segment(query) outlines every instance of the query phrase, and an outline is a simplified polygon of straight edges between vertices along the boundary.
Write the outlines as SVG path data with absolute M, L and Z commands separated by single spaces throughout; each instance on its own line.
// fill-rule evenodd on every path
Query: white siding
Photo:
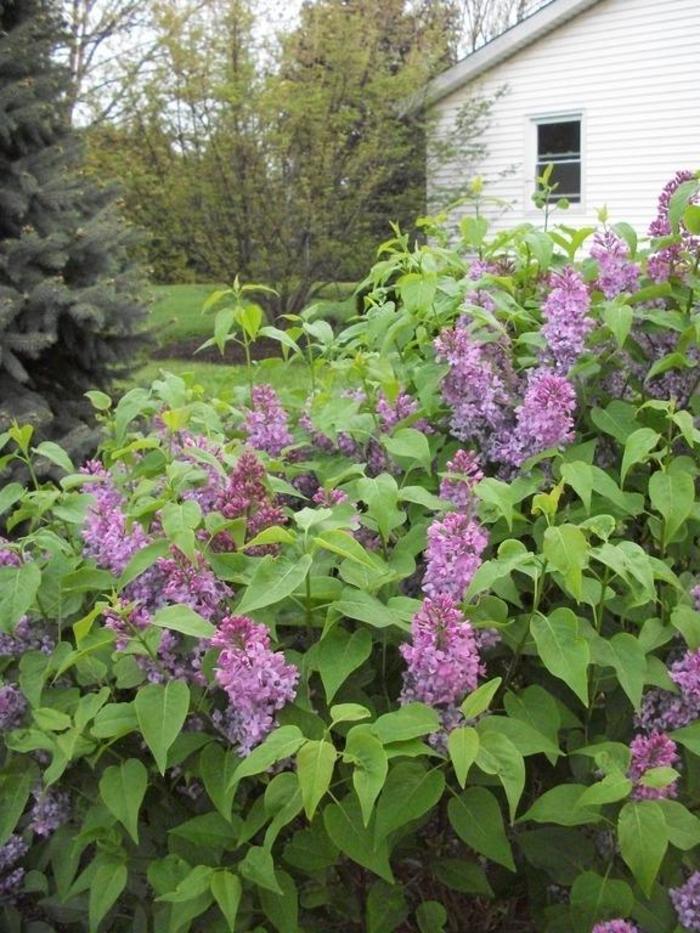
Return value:
M 487 180 L 486 193 L 511 201 L 514 207 L 505 213 L 489 211 L 496 229 L 527 221 L 541 224 L 541 215 L 530 202 L 534 177 L 533 116 L 583 113 L 582 140 L 583 180 L 582 203 L 555 215 L 556 220 L 575 226 L 596 221 L 596 210 L 606 204 L 612 222 L 625 219 L 643 233 L 654 215 L 658 192 L 677 169 L 700 169 L 700 0 L 603 0 L 432 106 L 436 139 L 452 132 L 457 111 L 476 92 L 490 96 L 505 84 L 509 91 L 495 103 L 489 127 L 483 138 L 490 156 L 470 174 L 480 174 Z M 428 180 L 428 187 L 464 182 L 465 166 L 452 165 L 435 172 Z M 515 171 L 503 178 L 497 176 L 515 165 Z

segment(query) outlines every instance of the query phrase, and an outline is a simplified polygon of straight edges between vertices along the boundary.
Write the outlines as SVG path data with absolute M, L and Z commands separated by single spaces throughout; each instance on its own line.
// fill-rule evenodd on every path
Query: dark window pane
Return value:
M 553 198 L 567 197 L 571 202 L 576 203 L 580 201 L 581 185 L 581 162 L 572 162 L 570 163 L 555 163 L 549 184 L 559 184 L 554 193 Z M 537 176 L 541 175 L 548 162 L 538 162 L 536 168 Z
M 580 129 L 580 121 L 569 121 L 558 123 L 546 123 L 538 124 L 538 159 L 544 162 L 556 160 L 563 157 L 580 155 L 581 138 Z

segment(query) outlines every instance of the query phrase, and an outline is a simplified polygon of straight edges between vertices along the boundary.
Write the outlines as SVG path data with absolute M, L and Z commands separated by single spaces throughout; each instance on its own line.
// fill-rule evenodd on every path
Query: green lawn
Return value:
M 213 283 L 209 284 L 151 285 L 152 302 L 149 313 L 149 324 L 159 345 L 164 346 L 175 342 L 197 338 L 206 339 L 211 336 L 213 328 L 213 314 L 202 314 L 202 306 L 212 292 L 225 286 Z M 353 294 L 354 283 L 331 283 L 320 288 L 316 297 L 310 300 L 309 304 L 317 306 L 316 316 L 342 323 L 355 314 L 356 299 Z
M 202 306 L 211 293 L 223 284 L 200 284 L 155 285 L 150 288 L 149 326 L 158 345 L 165 349 L 171 344 L 194 340 L 203 342 L 213 335 L 213 314 L 202 315 Z M 137 370 L 123 387 L 138 385 L 149 385 L 164 370 L 183 376 L 190 374 L 193 383 L 203 386 L 208 394 L 227 399 L 233 398 L 236 387 L 247 385 L 248 377 L 244 366 L 200 361 L 195 357 L 191 359 L 171 358 L 151 360 Z M 308 373 L 302 364 L 288 365 L 279 358 L 255 363 L 255 383 L 266 382 L 279 389 L 305 396 L 309 387 Z M 322 287 L 309 303 L 317 306 L 316 317 L 322 317 L 338 325 L 355 314 L 354 283 L 332 283 Z
M 200 385 L 205 389 L 207 394 L 228 400 L 232 397 L 236 388 L 248 385 L 248 377 L 245 366 L 229 365 L 177 359 L 163 359 L 149 362 L 134 373 L 129 381 L 130 385 L 149 386 L 164 370 L 186 378 L 191 377 L 193 385 Z M 282 359 L 273 359 L 254 364 L 254 383 L 268 383 L 278 390 L 284 389 L 285 393 L 294 392 L 303 398 L 311 388 L 307 368 L 301 364 L 285 364 Z
M 159 345 L 164 346 L 170 343 L 195 338 L 206 339 L 211 336 L 213 328 L 213 318 L 211 314 L 202 315 L 202 306 L 214 289 L 226 287 L 218 284 L 183 284 L 151 286 L 153 300 L 149 312 L 149 324 Z

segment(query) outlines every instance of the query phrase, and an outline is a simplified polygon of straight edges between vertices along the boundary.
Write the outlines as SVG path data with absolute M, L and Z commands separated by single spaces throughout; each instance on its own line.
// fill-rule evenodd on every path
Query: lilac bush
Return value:
M 647 240 L 606 217 L 593 229 L 522 227 L 490 237 L 483 217 L 465 218 L 453 243 L 427 218 L 428 244 L 392 239 L 362 285 L 364 312 L 338 333 L 303 310 L 282 333 L 268 326 L 240 283 L 216 293 L 217 345 L 226 346 L 225 323 L 247 352 L 260 335 L 283 343 L 279 385 L 309 377 L 305 389 L 271 389 L 252 364 L 234 405 L 207 397 L 191 380 L 169 374 L 114 401 L 92 392 L 104 438 L 93 460 L 73 465 L 59 448 L 34 443 L 32 425 L 15 425 L 0 437 L 0 471 L 46 457 L 56 468 L 56 480 L 0 488 L 0 929 L 125 931 L 518 930 L 673 933 L 700 928 L 700 576 L 698 564 L 700 204 L 698 175 L 682 171 L 664 190 Z

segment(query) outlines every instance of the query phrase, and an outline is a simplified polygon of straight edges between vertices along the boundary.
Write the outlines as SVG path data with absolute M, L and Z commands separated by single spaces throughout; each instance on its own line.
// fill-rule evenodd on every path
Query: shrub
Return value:
M 460 243 L 409 248 L 401 237 L 386 245 L 369 278 L 366 313 L 337 336 L 301 315 L 284 334 L 264 327 L 241 287 L 218 295 L 217 342 L 277 335 L 295 366 L 307 365 L 315 393 L 307 400 L 261 388 L 226 405 L 171 374 L 127 394 L 115 405 L 100 391 L 89 394 L 107 433 L 100 461 L 76 468 L 55 444 L 32 445 L 31 429 L 15 427 L 2 437 L 6 462 L 47 457 L 66 473 L 59 485 L 6 486 L 0 494 L 8 536 L 0 551 L 3 757 L 0 867 L 6 930 L 36 920 L 56 929 L 254 930 L 419 929 L 671 930 L 698 927 L 700 763 L 700 615 L 697 604 L 698 342 L 698 180 L 688 173 L 669 184 L 645 250 L 627 225 L 543 233 L 528 226 L 489 238 L 485 221 L 463 220 Z

